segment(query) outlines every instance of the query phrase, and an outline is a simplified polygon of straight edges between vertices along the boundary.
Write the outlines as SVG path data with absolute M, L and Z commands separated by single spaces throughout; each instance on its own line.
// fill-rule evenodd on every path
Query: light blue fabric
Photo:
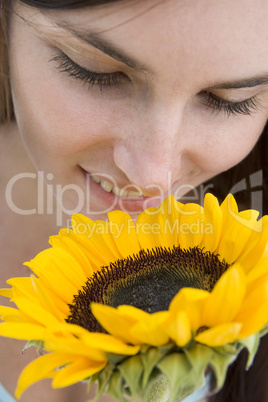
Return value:
M 196 402 L 201 401 L 206 395 L 206 391 L 205 393 L 203 387 L 201 390 L 197 390 L 193 393 L 184 399 L 183 400 L 182 402 Z
M 1 383 L 0 384 L 0 402 L 16 402 L 16 401 L 5 389 Z

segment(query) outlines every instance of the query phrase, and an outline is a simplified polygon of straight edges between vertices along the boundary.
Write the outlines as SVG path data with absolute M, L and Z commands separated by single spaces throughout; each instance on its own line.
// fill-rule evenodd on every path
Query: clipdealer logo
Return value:
M 60 227 L 63 225 L 63 215 L 71 216 L 74 213 L 81 212 L 92 217 L 102 215 L 114 210 L 116 205 L 123 211 L 131 214 L 124 205 L 124 198 L 120 197 L 115 197 L 114 202 L 106 209 L 95 211 L 91 206 L 90 181 L 90 175 L 87 177 L 85 190 L 73 182 L 65 185 L 57 184 L 54 182 L 54 175 L 51 173 L 45 173 L 39 170 L 37 173 L 27 172 L 20 173 L 12 177 L 6 185 L 5 194 L 6 202 L 11 211 L 17 214 L 26 216 L 33 215 L 55 215 L 56 225 Z M 234 185 L 230 191 L 234 196 L 239 193 L 244 191 L 250 194 L 250 209 L 257 210 L 262 214 L 262 192 L 263 176 L 262 171 L 258 171 Z M 197 188 L 187 184 L 184 184 L 176 189 L 175 198 L 180 200 L 182 203 L 193 202 L 200 203 L 204 198 L 205 193 L 209 191 L 213 186 L 212 184 L 201 185 Z M 19 205 L 19 201 L 15 202 L 15 196 L 16 186 L 24 184 L 26 180 L 33 180 L 36 193 L 32 195 L 36 205 L 32 208 L 27 209 L 23 208 Z M 157 197 L 159 204 L 171 193 L 172 180 L 170 172 L 167 178 L 167 186 L 168 190 L 164 191 L 158 185 L 157 187 L 159 194 Z M 251 217 L 238 217 L 244 225 L 248 226 Z M 71 196 L 72 200 L 72 208 L 66 206 L 66 197 Z M 99 174 L 104 178 L 109 179 L 112 183 L 116 184 L 113 178 L 106 174 Z M 148 201 L 144 200 L 140 212 L 148 208 Z M 230 204 L 229 209 L 231 214 L 237 218 L 237 217 Z M 185 230 L 194 230 L 193 229 L 185 228 Z M 150 185 L 155 187 L 157 185 Z
M 116 223 L 118 222 L 111 222 L 104 226 L 103 222 L 93 221 L 91 224 L 82 222 L 77 223 L 73 221 L 68 227 L 76 230 L 75 231 L 78 235 L 83 235 L 89 238 L 95 235 L 101 235 L 112 234 L 114 239 L 116 239 L 123 235 L 130 235 L 134 229 L 137 235 L 141 234 L 146 235 L 171 235 L 175 233 L 179 235 L 198 234 L 213 234 L 213 224 L 205 221 L 203 218 L 198 218 L 194 221 L 190 223 L 186 222 L 182 222 L 179 218 L 171 222 L 169 219 L 165 219 L 161 224 L 157 222 L 152 223 L 146 222 L 138 222 L 134 223 L 130 218 L 127 222 Z M 68 235 L 69 231 L 67 230 L 65 234 Z

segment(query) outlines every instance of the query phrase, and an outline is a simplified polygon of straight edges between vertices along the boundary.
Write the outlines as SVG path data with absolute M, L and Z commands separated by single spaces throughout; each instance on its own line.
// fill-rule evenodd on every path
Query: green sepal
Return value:
M 222 346 L 214 347 L 211 349 L 216 353 L 217 353 L 221 355 L 238 355 L 236 354 L 240 351 L 239 347 L 239 343 L 237 342 L 236 342 L 232 344 L 227 344 Z
M 157 366 L 166 377 L 168 380 L 170 388 L 170 393 L 169 402 L 175 401 L 182 398 L 181 396 L 181 392 L 184 387 L 184 381 L 189 374 L 192 367 L 184 353 L 173 353 L 164 357 L 157 365 Z
M 146 353 L 141 353 L 141 357 L 144 369 L 144 371 L 142 379 L 142 389 L 145 389 L 150 377 L 153 370 L 159 361 L 167 354 L 171 347 L 167 348 L 156 348 L 152 347 L 154 348 L 147 349 Z
M 124 392 L 124 380 L 121 374 L 118 370 L 115 370 L 109 382 L 109 385 L 107 390 L 107 394 L 111 395 L 117 402 L 127 402 L 127 398 L 126 400 L 123 396 Z
M 200 372 L 204 372 L 207 365 L 209 361 L 213 354 L 213 350 L 210 348 L 204 345 L 196 343 L 193 347 L 183 349 L 194 371 L 198 373 Z
M 267 334 L 268 334 L 268 325 L 267 325 L 259 332 L 260 336 L 261 337 L 262 337 Z
M 173 342 L 160 347 L 142 346 L 139 354 L 129 357 L 111 354 L 107 356 L 109 363 L 101 372 L 88 379 L 90 384 L 97 380 L 98 384 L 98 393 L 94 401 L 97 402 L 104 393 L 108 393 L 118 402 L 126 402 L 125 396 L 131 396 L 133 401 L 137 401 L 138 397 L 140 402 L 152 402 L 157 400 L 159 402 L 173 402 L 183 399 L 196 390 L 202 388 L 205 382 L 205 374 L 209 366 L 216 378 L 216 386 L 212 393 L 216 392 L 223 386 L 228 368 L 238 355 L 243 348 L 247 349 L 249 354 L 247 364 L 248 369 L 253 361 L 259 345 L 260 332 L 249 337 L 234 343 L 212 348 L 201 344 L 192 342 L 184 348 L 177 347 Z M 264 330 L 268 331 L 267 326 Z
M 136 355 L 136 356 L 131 357 L 122 362 L 118 367 L 126 383 L 129 387 L 130 389 L 130 393 L 132 397 L 136 397 L 139 392 L 140 392 L 141 386 L 141 377 L 143 373 L 143 366 L 142 359 L 140 355 Z
M 213 353 L 212 349 L 204 345 L 199 344 L 195 344 L 191 349 L 185 348 L 184 352 L 188 360 L 192 367 L 191 371 L 189 372 L 189 376 L 187 376 L 187 380 L 184 385 L 181 391 L 183 397 L 185 397 L 193 392 L 198 389 L 202 388 L 205 383 L 205 375 L 206 369 L 212 357 Z
M 238 354 L 226 354 L 226 355 L 215 352 L 210 360 L 209 364 L 215 375 L 216 379 L 216 387 L 213 391 L 213 392 L 217 391 L 223 386 L 226 376 L 227 371 L 230 364 L 236 359 L 237 355 Z
M 27 342 L 22 351 L 23 353 L 28 349 L 32 347 L 36 347 L 38 353 L 40 354 L 43 349 L 44 351 L 44 341 L 38 340 L 31 340 Z
M 91 401 L 94 402 L 98 402 L 101 397 L 106 391 L 108 387 L 110 381 L 113 374 L 113 368 L 109 365 L 107 365 L 101 372 L 97 374 L 97 378 L 96 379 L 93 375 L 89 385 L 91 385 L 95 379 L 96 382 L 97 380 L 98 389 L 97 394 L 93 400 Z
M 107 353 L 106 352 L 106 356 L 109 362 L 112 366 L 116 366 L 122 362 L 123 361 L 129 358 L 127 357 L 129 356 L 123 355 L 118 355 L 110 353 L 111 354 Z
M 254 360 L 255 356 L 259 346 L 260 341 L 260 337 L 258 333 L 256 334 L 254 334 L 247 338 L 240 340 L 239 343 L 248 350 L 248 357 L 246 365 L 246 369 L 248 370 L 252 364 Z

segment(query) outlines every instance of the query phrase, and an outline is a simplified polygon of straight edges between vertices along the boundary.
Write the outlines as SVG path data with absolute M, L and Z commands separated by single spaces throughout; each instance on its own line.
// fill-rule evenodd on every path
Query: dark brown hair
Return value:
M 8 43 L 7 33 L 8 9 L 10 5 L 6 2 L 2 1 L 0 4 L 0 61 L 1 59 L 0 66 L 0 123 L 12 120 L 13 116 L 13 108 L 12 104 L 10 87 L 9 82 L 8 52 L 7 41 Z
M 238 203 L 245 208 L 252 208 L 252 192 L 259 190 L 261 194 L 264 214 L 268 214 L 268 165 L 266 161 L 268 126 L 267 124 L 260 138 L 260 139 L 252 151 L 240 164 L 216 177 L 208 183 L 210 186 L 209 191 L 213 193 L 222 201 L 228 192 L 232 191 L 233 185 L 244 179 L 249 186 L 235 194 Z M 248 372 L 245 369 L 247 354 L 245 350 L 241 352 L 239 357 L 229 369 L 223 389 L 217 394 L 208 399 L 212 402 L 268 402 L 268 336 L 265 336 L 262 340 L 257 354 L 254 363 Z M 0 0 L 1 7 L 0 34 L 0 55 L 1 59 L 0 68 L 0 123 L 13 119 L 13 113 L 9 82 L 7 39 L 7 25 L 9 9 L 13 0 Z M 68 9 L 89 6 L 98 6 L 122 0 L 19 0 L 32 7 L 43 9 Z M 260 171 L 263 176 L 259 189 L 252 189 L 250 185 L 250 176 Z
M 110 3 L 114 3 L 123 0 L 49 0 L 20 0 L 21 2 L 33 7 L 37 8 L 46 9 L 71 9 L 88 6 L 99 6 Z

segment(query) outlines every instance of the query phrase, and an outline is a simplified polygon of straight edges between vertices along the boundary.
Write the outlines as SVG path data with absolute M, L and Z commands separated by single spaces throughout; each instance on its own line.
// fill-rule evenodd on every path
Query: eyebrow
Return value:
M 150 72 L 144 65 L 127 55 L 108 40 L 103 38 L 97 32 L 92 32 L 78 31 L 68 26 L 64 23 L 60 21 L 54 21 L 57 27 L 63 30 L 67 33 L 71 35 L 88 45 L 90 45 L 116 60 L 125 64 L 131 68 L 138 71 L 150 73 Z M 217 84 L 210 86 L 210 88 L 221 89 L 227 89 L 225 90 L 233 89 L 252 88 L 254 87 L 268 84 L 268 74 L 264 74 L 266 75 L 242 79 L 241 80 L 225 82 Z
M 131 68 L 140 71 L 149 73 L 149 70 L 145 66 L 127 55 L 123 51 L 119 49 L 113 44 L 107 40 L 103 38 L 98 34 L 94 32 L 88 32 L 78 31 L 60 22 L 55 21 L 56 26 L 88 45 L 90 45 L 116 60 L 125 64 Z
M 242 80 L 226 82 L 221 84 L 217 84 L 213 86 L 214 88 L 221 89 L 232 89 L 251 88 L 263 85 L 268 84 L 268 74 L 266 74 L 266 75 L 243 79 Z

